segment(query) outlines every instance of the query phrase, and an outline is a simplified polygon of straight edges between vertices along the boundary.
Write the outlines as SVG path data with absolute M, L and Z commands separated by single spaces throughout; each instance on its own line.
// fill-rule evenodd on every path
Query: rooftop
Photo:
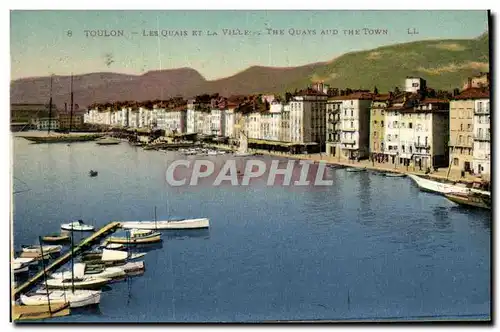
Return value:
M 454 100 L 458 100 L 477 99 L 490 98 L 490 90 L 487 88 L 470 88 L 463 91 L 458 95 L 452 98 Z

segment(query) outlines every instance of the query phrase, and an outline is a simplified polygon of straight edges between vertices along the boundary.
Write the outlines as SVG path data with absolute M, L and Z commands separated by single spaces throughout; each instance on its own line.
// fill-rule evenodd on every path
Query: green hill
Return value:
M 467 77 L 474 75 L 481 71 L 489 71 L 489 43 L 488 34 L 486 33 L 477 38 L 461 40 L 438 40 L 422 41 L 386 46 L 366 51 L 347 53 L 324 65 L 316 68 L 307 78 L 290 84 L 288 88 L 293 88 L 316 81 L 321 80 L 335 87 L 344 88 L 344 87 L 370 89 L 377 85 L 379 91 L 391 90 L 396 86 L 402 87 L 405 76 L 415 76 L 422 77 L 427 80 L 429 86 L 438 89 L 452 90 L 453 88 L 460 87 Z

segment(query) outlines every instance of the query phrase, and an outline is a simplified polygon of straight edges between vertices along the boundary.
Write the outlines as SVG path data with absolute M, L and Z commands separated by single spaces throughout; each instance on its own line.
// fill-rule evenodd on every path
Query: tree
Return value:
M 395 95 L 399 95 L 400 94 L 400 90 L 399 87 L 396 86 L 394 89 L 394 93 Z
M 376 96 L 377 94 L 378 96 L 379 92 L 376 86 L 375 85 L 373 92 Z

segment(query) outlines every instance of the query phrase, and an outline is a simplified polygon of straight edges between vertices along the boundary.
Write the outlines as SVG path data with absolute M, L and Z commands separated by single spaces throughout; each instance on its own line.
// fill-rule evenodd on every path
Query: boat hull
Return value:
M 28 305 L 14 305 L 12 308 L 12 318 L 16 321 L 44 319 L 56 317 L 68 316 L 70 313 L 70 308 L 68 303 L 64 303 L 60 304 L 55 304 L 50 306 L 46 305 L 26 306 Z
M 478 198 L 476 199 L 472 199 L 471 197 L 467 197 L 463 195 L 451 194 L 445 194 L 445 197 L 449 200 L 453 202 L 462 206 L 477 208 L 486 209 L 491 210 L 491 205 L 489 205 L 482 200 Z
M 131 244 L 141 244 L 154 243 L 161 242 L 161 238 L 160 235 L 144 238 L 135 238 L 115 237 L 110 237 L 108 240 L 109 243 Z
M 441 194 L 440 195 L 457 193 L 462 194 L 467 194 L 470 192 L 470 188 L 455 185 L 451 184 L 443 183 L 422 178 L 412 174 L 407 175 L 413 180 L 414 180 L 419 188 L 424 191 Z
M 44 236 L 46 237 L 42 237 L 42 241 L 48 243 L 61 243 L 68 242 L 71 240 L 69 236 Z
M 205 218 L 198 219 L 191 219 L 179 221 L 159 221 L 155 222 L 153 221 L 131 222 L 122 222 L 121 227 L 125 229 L 133 229 L 156 230 L 170 230 L 193 229 L 200 229 L 209 228 L 209 219 Z
M 36 143 L 61 143 L 82 142 L 93 141 L 103 136 L 104 135 L 59 135 L 57 136 L 22 136 L 27 140 Z
M 109 281 L 108 279 L 97 279 L 93 280 L 75 281 L 74 284 L 74 289 L 99 289 L 105 286 Z M 69 281 L 65 281 L 60 279 L 51 279 L 46 282 L 48 287 L 51 289 L 71 289 L 73 286 L 73 282 Z
M 71 231 L 94 231 L 94 227 L 89 225 L 78 225 L 64 224 L 60 226 L 62 230 Z
M 100 291 L 93 291 L 84 290 L 80 291 L 75 291 L 75 293 L 62 291 L 49 291 L 49 299 L 51 305 L 60 305 L 69 302 L 70 308 L 75 308 L 98 304 L 100 303 L 101 293 Z M 35 294 L 31 296 L 21 295 L 20 299 L 23 304 L 28 305 L 48 305 L 46 290 L 38 290 Z

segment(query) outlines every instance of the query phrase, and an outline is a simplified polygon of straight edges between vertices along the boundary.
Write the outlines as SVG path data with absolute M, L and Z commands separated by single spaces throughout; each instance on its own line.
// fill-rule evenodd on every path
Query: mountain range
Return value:
M 489 71 L 489 34 L 485 33 L 477 38 L 471 39 L 427 40 L 385 46 L 369 50 L 347 53 L 330 61 L 285 68 L 254 66 L 232 76 L 211 81 L 206 79 L 198 72 L 191 68 L 182 68 L 148 72 L 141 75 L 131 75 L 108 72 L 104 72 L 75 75 L 73 79 L 74 103 L 84 107 L 95 102 L 99 103 L 129 100 L 150 100 L 181 96 L 187 98 L 206 93 L 218 93 L 225 96 L 236 94 L 281 93 L 303 88 L 314 82 L 322 81 L 332 87 L 358 89 L 372 89 L 376 86 L 379 92 L 393 90 L 397 85 L 400 89 L 406 76 L 418 76 L 427 80 L 427 85 L 437 90 L 451 90 L 461 86 L 467 78 L 480 72 Z M 11 103 L 47 103 L 49 98 L 50 76 L 17 79 L 11 82 Z M 70 76 L 53 76 L 53 102 L 60 107 L 69 102 Z

